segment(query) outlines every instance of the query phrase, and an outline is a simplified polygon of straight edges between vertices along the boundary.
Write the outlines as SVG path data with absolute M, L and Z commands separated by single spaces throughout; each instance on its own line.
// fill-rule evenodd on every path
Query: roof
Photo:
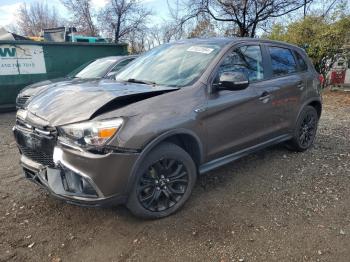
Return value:
M 264 43 L 268 43 L 272 44 L 277 43 L 275 44 L 283 45 L 299 49 L 301 49 L 301 48 L 295 45 L 288 43 L 280 41 L 271 40 L 258 38 L 240 37 L 214 37 L 210 38 L 193 38 L 181 40 L 173 42 L 172 43 L 187 43 L 208 44 L 214 44 L 222 46 L 240 42 L 247 42 Z
M 127 58 L 135 58 L 139 56 L 137 55 L 127 55 L 123 56 L 113 56 L 101 57 L 94 60 L 110 59 L 112 59 L 116 61 L 121 60 Z

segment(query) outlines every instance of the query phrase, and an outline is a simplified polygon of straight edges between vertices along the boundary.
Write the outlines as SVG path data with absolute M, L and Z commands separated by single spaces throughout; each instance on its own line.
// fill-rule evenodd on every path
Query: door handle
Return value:
M 204 112 L 208 109 L 204 107 L 201 108 L 198 108 L 194 109 L 194 112 L 199 113 Z
M 305 89 L 304 88 L 304 83 L 301 81 L 299 81 L 297 85 L 297 87 L 301 90 Z
M 260 101 L 264 103 L 266 103 L 270 101 L 271 99 L 271 94 L 269 92 L 265 91 L 264 91 L 259 98 Z

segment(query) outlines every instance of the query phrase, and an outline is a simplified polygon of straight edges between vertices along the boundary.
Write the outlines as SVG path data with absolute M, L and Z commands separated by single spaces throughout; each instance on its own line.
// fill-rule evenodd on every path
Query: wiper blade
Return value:
M 152 85 L 156 85 L 156 83 L 151 81 L 144 80 L 140 80 L 131 78 L 132 79 L 128 79 L 127 82 L 136 83 L 145 84 Z

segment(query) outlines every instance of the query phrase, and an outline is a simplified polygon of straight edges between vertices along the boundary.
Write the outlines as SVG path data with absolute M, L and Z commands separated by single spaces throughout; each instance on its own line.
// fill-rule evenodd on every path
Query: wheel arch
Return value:
M 317 112 L 319 118 L 321 117 L 322 109 L 322 103 L 321 98 L 317 97 L 315 97 L 307 100 L 303 103 L 299 110 L 295 120 L 294 122 L 295 124 L 298 120 L 301 113 L 304 109 L 307 106 L 311 106 L 315 108 Z
M 160 135 L 149 142 L 145 145 L 140 154 L 133 167 L 128 181 L 126 194 L 128 194 L 133 185 L 136 178 L 136 174 L 139 167 L 143 160 L 151 150 L 152 150 L 157 146 L 164 142 L 168 142 L 173 143 L 177 145 L 183 149 L 190 155 L 194 162 L 198 170 L 200 165 L 204 160 L 204 155 L 203 146 L 201 141 L 199 137 L 192 131 L 185 129 L 176 129 L 174 130 L 168 131 Z
M 312 101 L 306 105 L 314 107 L 316 109 L 318 116 L 319 120 L 320 119 L 322 112 L 322 105 L 321 101 L 317 100 L 314 100 Z

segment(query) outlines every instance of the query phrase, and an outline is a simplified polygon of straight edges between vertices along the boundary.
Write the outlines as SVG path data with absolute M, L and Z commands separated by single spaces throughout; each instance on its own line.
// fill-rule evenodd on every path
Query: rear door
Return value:
M 297 62 L 298 70 L 300 78 L 301 76 L 302 85 L 299 85 L 299 86 L 301 93 L 301 99 L 303 99 L 303 96 L 306 95 L 306 91 L 310 88 L 312 88 L 315 78 L 318 78 L 318 75 L 313 68 L 309 68 L 309 64 L 305 61 L 308 59 L 306 53 L 302 51 L 300 51 L 294 50 L 294 55 Z
M 275 44 L 265 44 L 265 54 L 269 65 L 267 69 L 268 80 L 265 86 L 256 89 L 261 97 L 267 96 L 269 100 L 265 102 L 270 104 L 270 106 L 260 108 L 271 123 L 266 124 L 271 128 L 271 133 L 274 137 L 282 135 L 289 132 L 299 108 L 301 101 L 301 97 L 306 86 L 305 78 L 301 76 L 294 52 L 290 49 L 284 46 L 280 46 Z

